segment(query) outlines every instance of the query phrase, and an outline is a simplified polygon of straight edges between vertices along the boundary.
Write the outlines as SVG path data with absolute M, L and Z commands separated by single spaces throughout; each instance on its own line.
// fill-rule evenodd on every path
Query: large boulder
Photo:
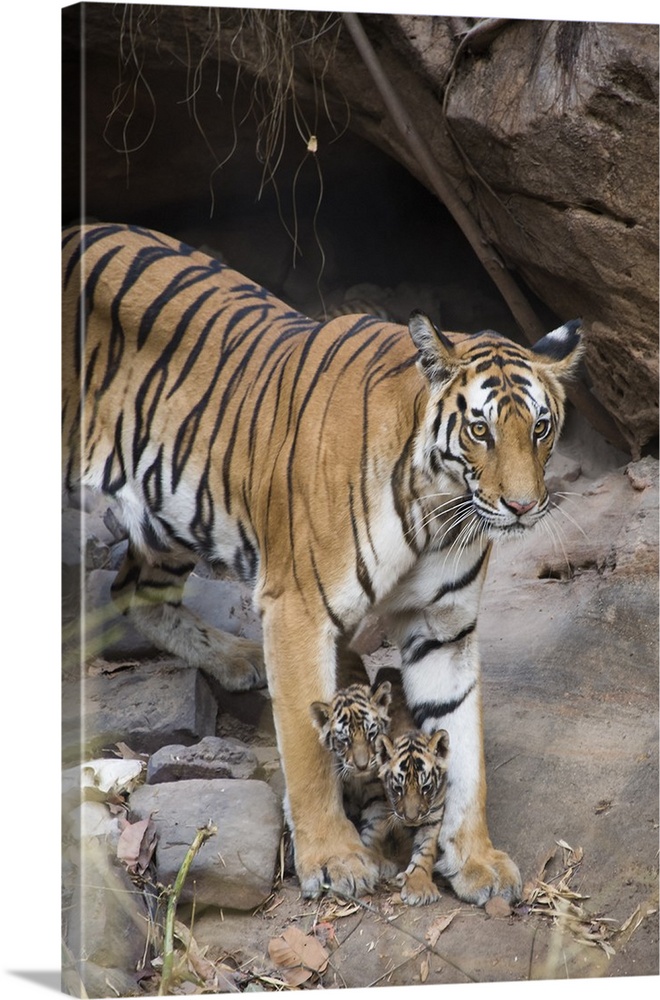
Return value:
M 385 73 L 439 166 L 479 226 L 488 249 L 533 293 L 544 324 L 580 316 L 585 320 L 588 371 L 595 395 L 617 421 L 634 457 L 658 435 L 658 333 L 658 25 L 499 19 L 486 35 L 479 19 L 398 15 L 362 15 L 361 20 Z M 340 134 L 345 127 L 384 152 L 429 187 L 417 155 L 394 122 L 339 15 L 153 7 L 134 23 L 104 4 L 85 6 L 87 48 L 85 186 L 90 213 L 145 222 L 178 234 L 191 206 L 209 198 L 223 211 L 249 190 L 242 226 L 222 225 L 221 241 L 244 270 L 259 281 L 263 261 L 269 261 L 269 287 L 285 281 L 292 253 L 284 225 L 267 234 L 264 203 L 257 201 L 273 168 L 280 189 L 301 200 L 306 177 L 312 177 L 311 201 L 297 201 L 295 226 L 319 210 L 317 169 L 301 170 L 315 161 L 323 180 L 323 199 L 336 198 L 335 224 L 355 211 L 349 199 L 359 171 L 373 170 L 369 157 L 345 155 L 342 175 L 329 168 L 347 137 Z M 69 98 L 79 89 L 79 8 L 64 14 L 64 78 Z M 416 213 L 400 218 L 393 204 L 386 254 L 401 259 L 407 240 L 419 238 L 424 221 Z M 325 238 L 325 262 L 363 248 L 365 224 L 354 223 L 360 234 Z M 77 123 L 71 111 L 64 129 L 65 162 L 79 164 Z M 457 233 L 439 229 L 434 244 L 448 247 L 447 267 L 458 251 Z M 65 206 L 76 201 L 81 184 L 72 167 L 64 176 Z M 303 262 L 298 274 L 314 285 L 318 278 Z

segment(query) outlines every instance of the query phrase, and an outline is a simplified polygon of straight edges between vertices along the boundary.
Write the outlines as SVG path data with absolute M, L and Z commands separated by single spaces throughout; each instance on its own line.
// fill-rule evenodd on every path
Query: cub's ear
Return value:
M 445 759 L 448 755 L 449 751 L 449 735 L 447 731 L 442 729 L 433 734 L 429 741 L 429 750 L 441 759 Z
M 330 719 L 330 704 L 319 702 L 313 702 L 310 706 L 310 712 L 313 724 L 321 732 L 328 723 Z
M 390 760 L 394 754 L 394 746 L 391 740 L 384 734 L 380 734 L 377 738 L 375 744 L 375 749 L 380 761 L 380 765 L 384 765 Z
M 391 683 L 388 681 L 383 681 L 376 689 L 372 696 L 372 702 L 380 709 L 384 711 L 388 709 L 391 702 Z
M 582 330 L 582 322 L 579 318 L 566 323 L 560 327 L 547 334 L 532 347 L 532 352 L 536 355 L 539 362 L 550 365 L 559 378 L 568 378 L 573 374 L 584 351 L 584 342 L 581 334 Z
M 419 353 L 418 368 L 432 384 L 443 383 L 460 366 L 456 357 L 453 344 L 441 331 L 436 328 L 427 315 L 415 309 L 410 316 L 408 326 L 411 337 Z

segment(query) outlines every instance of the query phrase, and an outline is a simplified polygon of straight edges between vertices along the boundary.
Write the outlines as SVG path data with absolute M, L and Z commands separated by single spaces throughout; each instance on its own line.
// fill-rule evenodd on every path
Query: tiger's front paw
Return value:
M 239 692 L 265 687 L 267 683 L 263 649 L 260 643 L 239 637 L 231 637 L 232 641 L 229 651 L 212 666 L 208 665 L 204 667 L 226 690 Z
M 461 870 L 454 875 L 448 876 L 451 886 L 458 897 L 462 900 L 482 906 L 493 896 L 502 896 L 508 903 L 515 903 L 521 898 L 522 884 L 519 869 L 506 853 L 492 848 L 478 855 L 474 854 L 469 857 Z
M 374 891 L 379 877 L 379 867 L 378 858 L 357 839 L 357 844 L 348 839 L 343 851 L 336 842 L 328 846 L 327 851 L 322 852 L 318 848 L 308 852 L 296 851 L 296 868 L 304 898 L 316 898 L 326 892 L 335 892 L 340 895 L 358 897 Z
M 410 873 L 402 873 L 398 880 L 401 886 L 400 893 L 402 901 L 408 905 L 426 905 L 438 901 L 441 897 L 440 891 L 430 877 L 422 869 L 417 869 Z

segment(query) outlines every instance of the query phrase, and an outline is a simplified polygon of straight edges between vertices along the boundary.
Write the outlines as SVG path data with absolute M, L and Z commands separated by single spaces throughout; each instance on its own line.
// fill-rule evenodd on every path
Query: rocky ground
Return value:
M 302 901 L 291 867 L 281 813 L 283 785 L 267 692 L 229 695 L 204 676 L 151 649 L 108 605 L 110 582 L 125 545 L 121 528 L 105 499 L 83 516 L 85 571 L 84 616 L 76 598 L 80 576 L 79 509 L 64 511 L 64 885 L 65 989 L 78 995 L 81 978 L 90 997 L 156 993 L 162 970 L 162 927 L 167 899 L 198 829 L 213 824 L 194 859 L 180 895 L 175 931 L 176 959 L 171 993 L 250 991 L 300 986 L 347 987 L 657 974 L 658 722 L 657 655 L 658 461 L 650 457 L 633 463 L 571 427 L 549 474 L 558 504 L 551 527 L 523 545 L 499 549 L 492 562 L 480 620 L 490 824 L 493 841 L 517 859 L 525 882 L 524 901 L 514 909 L 492 904 L 484 910 L 459 902 L 447 888 L 432 908 L 406 908 L 391 890 L 367 898 Z M 202 575 L 191 578 L 186 601 L 220 627 L 252 637 L 260 630 L 244 588 Z M 379 641 L 377 625 L 359 640 L 369 665 L 396 661 L 396 652 Z M 79 662 L 80 621 L 84 621 L 88 657 L 81 672 Z

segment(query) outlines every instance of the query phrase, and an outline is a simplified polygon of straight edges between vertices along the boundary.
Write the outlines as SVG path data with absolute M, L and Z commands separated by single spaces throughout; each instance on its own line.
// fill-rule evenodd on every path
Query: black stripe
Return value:
M 410 457 L 414 445 L 415 433 L 413 432 L 407 440 L 401 453 L 395 464 L 391 478 L 391 486 L 395 511 L 402 525 L 403 536 L 406 543 L 414 552 L 418 551 L 415 542 L 414 526 L 409 515 L 409 505 L 405 491 L 406 474 L 411 472 Z
M 486 547 L 476 562 L 464 575 L 440 587 L 429 603 L 433 604 L 438 601 L 448 593 L 460 590 L 468 586 L 476 579 L 487 556 L 491 547 L 489 543 Z
M 375 596 L 372 584 L 361 549 L 354 509 L 353 498 L 353 489 L 352 484 L 349 484 L 349 506 L 350 520 L 356 555 L 356 573 L 358 581 L 363 590 L 367 596 L 372 605 L 375 600 Z
M 102 488 L 104 492 L 112 494 L 118 490 L 126 484 L 126 473 L 121 441 L 122 436 L 123 414 L 120 413 L 115 426 L 114 445 L 105 463 L 102 481 Z M 113 476 L 113 468 L 115 464 L 115 458 L 119 467 L 118 473 Z
M 144 310 L 138 330 L 136 341 L 137 351 L 141 350 L 146 342 L 163 308 L 175 299 L 177 295 L 187 290 L 197 283 L 208 280 L 208 270 L 199 265 L 192 265 L 180 271 L 176 275 L 163 291 L 152 300 Z M 220 290 L 215 287 L 208 290 L 200 299 Z
M 475 688 L 476 684 L 476 679 L 466 690 L 462 695 L 447 702 L 423 702 L 411 708 L 414 722 L 417 727 L 421 728 L 424 722 L 430 718 L 439 719 L 443 718 L 457 710 Z
M 436 417 L 435 417 L 432 429 L 432 439 L 436 440 L 438 436 L 441 423 L 442 419 L 443 409 L 444 408 L 442 399 L 438 403 Z
M 407 667 L 417 663 L 434 651 L 442 647 L 460 642 L 474 631 L 477 623 L 473 621 L 453 637 L 445 640 L 435 639 L 424 639 L 419 642 L 419 638 L 414 636 L 405 642 L 402 648 L 402 660 Z
M 338 616 L 334 611 L 330 605 L 324 590 L 315 560 L 312 552 L 310 550 L 310 556 L 317 586 L 324 606 L 329 617 L 336 629 L 341 632 L 344 632 L 343 624 Z

